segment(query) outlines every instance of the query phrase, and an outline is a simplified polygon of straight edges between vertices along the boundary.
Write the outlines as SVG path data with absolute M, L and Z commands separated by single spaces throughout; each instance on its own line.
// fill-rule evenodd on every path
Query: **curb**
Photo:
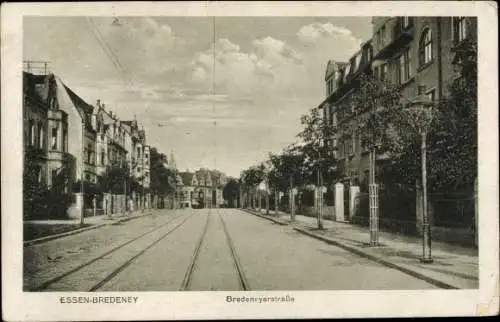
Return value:
M 269 217 L 266 216 L 261 214 L 255 213 L 253 211 L 245 209 L 239 209 L 243 211 L 259 217 L 276 223 L 282 225 L 288 225 L 288 223 L 281 221 L 275 218 Z
M 153 215 L 153 212 L 148 212 L 141 215 L 128 217 L 124 217 L 117 220 L 115 223 L 127 222 L 133 220 L 144 217 L 148 216 Z
M 312 233 L 302 228 L 297 227 L 293 227 L 293 229 L 303 234 L 317 239 L 332 245 L 339 247 L 355 254 L 362 257 L 369 259 L 387 267 L 395 269 L 429 283 L 440 288 L 447 289 L 459 289 L 459 288 L 449 284 L 433 278 L 427 276 L 423 274 L 416 271 L 395 263 L 388 261 L 376 256 L 367 253 L 355 247 L 348 246 L 342 243 L 327 237 Z
M 125 222 L 154 214 L 151 212 L 146 214 L 138 216 L 126 218 L 121 218 L 115 221 L 111 221 L 103 223 L 92 225 L 88 227 L 72 230 L 63 233 L 46 236 L 26 241 L 23 241 L 23 247 L 31 246 L 37 244 L 64 237 L 92 230 L 108 225 Z

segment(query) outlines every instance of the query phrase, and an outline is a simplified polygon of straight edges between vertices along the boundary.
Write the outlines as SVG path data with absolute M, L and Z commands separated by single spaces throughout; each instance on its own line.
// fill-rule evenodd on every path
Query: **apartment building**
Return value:
M 360 137 L 353 131 L 349 131 L 363 112 L 358 110 L 350 100 L 351 95 L 359 88 L 359 77 L 363 74 L 372 75 L 380 80 L 400 85 L 404 100 L 408 101 L 422 98 L 432 101 L 440 101 L 446 94 L 450 83 L 460 75 L 453 64 L 460 56 L 460 46 L 467 39 L 477 37 L 477 20 L 473 17 L 374 17 L 372 21 L 373 25 L 373 38 L 362 45 L 359 51 L 346 62 L 328 62 L 325 76 L 326 98 L 319 106 L 323 111 L 324 119 L 339 130 L 336 136 L 326 141 L 337 158 L 344 177 L 344 183 L 355 186 L 367 183 L 369 163 L 368 151 L 362 147 Z M 390 156 L 386 155 L 377 155 L 377 163 L 383 162 Z
M 68 212 L 73 217 L 79 217 L 83 203 L 87 209 L 93 207 L 93 193 L 80 194 L 82 180 L 91 184 L 97 184 L 100 176 L 104 175 L 108 166 L 128 166 L 140 185 L 138 193 L 133 196 L 138 206 L 149 208 L 151 204 L 149 189 L 150 185 L 150 148 L 146 143 L 145 131 L 138 126 L 137 121 L 122 121 L 111 111 L 106 110 L 106 106 L 97 99 L 96 106 L 89 104 L 77 94 L 58 77 L 47 72 L 47 66 L 42 69 L 34 69 L 34 62 L 26 62 L 29 71 L 23 73 L 23 99 L 24 143 L 25 155 L 33 169 L 29 169 L 40 183 L 52 190 L 73 195 L 73 204 Z M 101 196 L 97 196 L 97 207 L 104 207 Z
M 33 168 L 24 171 L 31 171 L 38 182 L 52 191 L 63 193 L 70 193 L 73 181 L 73 174 L 75 170 L 75 159 L 68 151 L 68 114 L 60 108 L 57 98 L 57 84 L 54 74 L 44 74 L 38 75 L 31 73 L 23 72 L 23 111 L 24 133 L 24 152 Z
M 338 160 L 339 167 L 344 175 L 343 181 L 349 185 L 359 185 L 359 181 L 365 179 L 365 173 L 359 169 L 368 168 L 368 158 L 367 151 L 362 150 L 361 141 L 355 130 L 349 130 L 349 128 L 355 129 L 356 117 L 360 112 L 352 103 L 352 97 L 359 87 L 360 81 L 360 77 L 364 74 L 371 74 L 371 65 L 373 57 L 373 50 L 371 41 L 367 41 L 361 45 L 360 50 L 353 55 L 348 61 L 344 62 L 328 61 L 325 77 L 327 98 L 318 106 L 323 112 L 323 117 L 328 124 L 337 130 L 337 134 L 333 137 L 326 140 L 325 143 L 331 150 L 332 156 Z

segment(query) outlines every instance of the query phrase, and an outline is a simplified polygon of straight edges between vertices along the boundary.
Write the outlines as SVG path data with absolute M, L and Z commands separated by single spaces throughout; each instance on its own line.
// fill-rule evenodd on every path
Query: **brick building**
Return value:
M 367 220 L 368 204 L 369 151 L 362 146 L 360 136 L 364 133 L 356 133 L 356 123 L 364 113 L 350 99 L 360 88 L 358 80 L 361 74 L 371 75 L 380 80 L 399 85 L 402 91 L 403 103 L 418 100 L 433 101 L 437 103 L 448 96 L 450 84 L 460 78 L 460 71 L 455 67 L 458 60 L 462 59 L 462 47 L 470 39 L 477 41 L 477 17 L 373 17 L 373 36 L 346 62 L 328 62 L 325 75 L 326 99 L 318 106 L 323 112 L 323 118 L 337 129 L 336 134 L 325 142 L 331 149 L 339 164 L 342 174 L 339 200 L 344 200 L 340 218 L 352 219 L 358 208 L 365 212 L 363 220 Z M 470 195 L 442 196 L 430 194 L 430 219 L 433 224 L 433 235 L 446 240 L 452 238 L 458 241 L 473 240 L 467 236 L 474 232 L 471 220 L 474 209 L 473 200 Z M 420 192 L 414 187 L 402 188 L 397 197 L 390 192 L 380 194 L 381 226 L 398 224 L 403 229 L 420 231 L 421 217 L 421 205 L 416 201 Z M 375 157 L 376 171 L 384 161 L 390 160 L 391 155 L 378 153 Z M 396 199 L 400 203 L 394 206 Z
M 477 20 L 472 17 L 373 17 L 373 38 L 362 45 L 360 51 L 356 53 L 346 62 L 338 62 L 330 61 L 327 66 L 325 78 L 327 97 L 319 106 L 323 111 L 323 118 L 338 128 L 346 127 L 352 124 L 360 114 L 352 104 L 347 108 L 341 108 L 350 104 L 350 95 L 359 88 L 357 81 L 360 75 L 364 73 L 372 75 L 381 80 L 401 85 L 404 99 L 411 100 L 422 97 L 430 101 L 439 101 L 446 95 L 449 84 L 459 76 L 453 63 L 456 58 L 456 50 L 467 37 L 477 37 Z M 362 148 L 360 138 L 354 132 L 338 131 L 342 133 L 327 141 L 337 157 L 344 176 L 344 182 L 354 186 L 367 181 L 368 169 L 368 151 Z M 377 155 L 377 162 L 381 162 L 389 157 L 388 155 Z

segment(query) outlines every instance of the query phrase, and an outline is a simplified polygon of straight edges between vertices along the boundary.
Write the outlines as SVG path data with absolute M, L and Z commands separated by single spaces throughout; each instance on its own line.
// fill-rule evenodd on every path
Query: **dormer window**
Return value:
M 401 21 L 401 25 L 403 29 L 409 29 L 407 28 L 411 27 L 411 22 L 412 22 L 410 17 L 406 16 L 404 16 Z
M 359 69 L 361 61 L 362 56 L 360 52 L 357 56 L 356 54 L 355 61 L 355 66 L 353 71 L 357 71 Z
M 386 27 L 385 25 L 381 27 L 380 32 L 380 44 L 383 45 L 384 45 L 385 41 L 386 33 Z
M 452 35 L 455 43 L 459 43 L 466 39 L 468 34 L 468 22 L 466 17 L 454 17 L 455 18 L 452 18 L 453 22 L 452 24 L 453 28 L 453 32 Z
M 348 65 L 347 63 L 344 73 L 344 81 L 345 83 L 350 72 L 350 66 L 351 68 L 350 62 Z

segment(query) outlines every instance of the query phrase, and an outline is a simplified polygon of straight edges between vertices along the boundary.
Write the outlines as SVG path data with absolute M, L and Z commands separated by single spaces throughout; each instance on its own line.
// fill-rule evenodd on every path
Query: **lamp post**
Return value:
M 85 167 L 84 165 L 85 149 L 84 139 L 85 135 L 85 122 L 84 115 L 82 115 L 81 130 L 82 134 L 81 147 L 81 163 L 80 161 L 81 173 L 80 187 L 81 195 L 81 207 L 80 220 L 80 224 L 83 225 L 84 223 L 84 206 L 85 202 L 84 193 L 84 179 Z
M 318 151 L 318 159 L 317 180 L 317 186 L 316 190 L 317 196 L 316 195 L 317 209 L 317 221 L 318 229 L 323 229 L 322 216 L 322 202 L 323 189 L 322 185 L 321 164 L 321 153 L 319 149 Z M 320 149 L 321 147 L 321 139 L 319 143 Z
M 414 114 L 418 133 L 419 133 L 421 140 L 421 155 L 422 159 L 421 166 L 422 193 L 423 197 L 422 218 L 423 223 L 422 228 L 422 233 L 423 237 L 422 242 L 422 256 L 419 260 L 424 263 L 432 263 L 433 261 L 431 251 L 431 230 L 428 212 L 427 180 L 427 137 L 428 129 L 433 119 L 432 108 L 434 103 L 427 100 L 417 101 L 411 102 L 407 108 L 410 111 Z
M 374 132 L 374 128 L 373 131 L 370 144 L 369 163 L 369 214 L 370 222 L 369 220 L 370 236 L 370 246 L 379 246 L 379 213 L 378 190 L 378 185 L 376 182 L 376 141 Z

